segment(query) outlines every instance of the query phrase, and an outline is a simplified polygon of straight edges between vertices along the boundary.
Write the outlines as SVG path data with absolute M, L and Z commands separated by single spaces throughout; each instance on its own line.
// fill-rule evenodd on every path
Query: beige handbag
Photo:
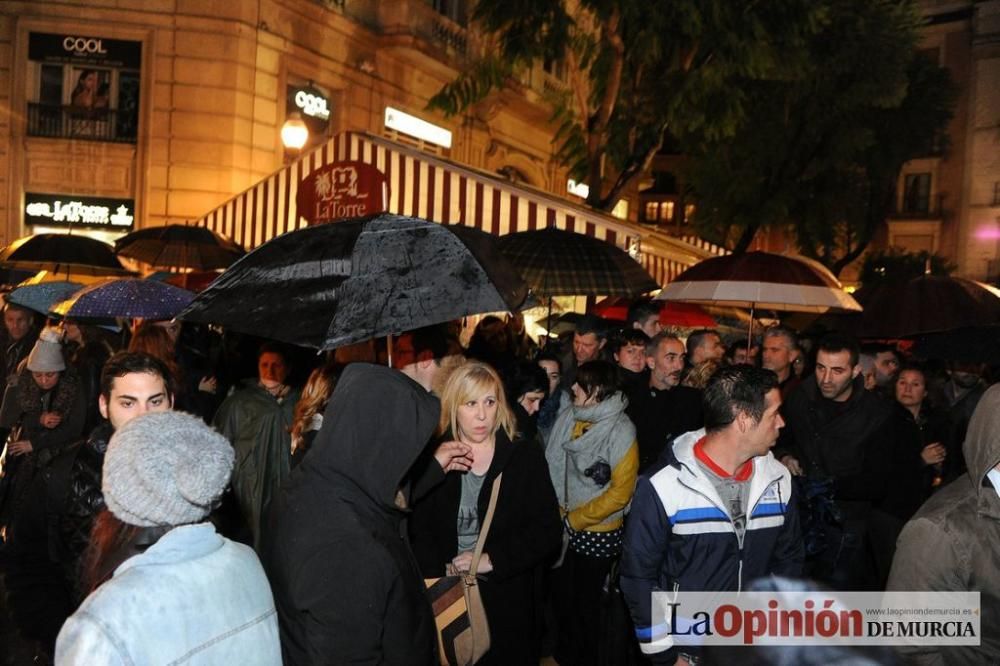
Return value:
M 486 539 L 494 514 L 502 477 L 501 473 L 494 481 L 486 514 L 477 540 L 469 572 L 458 572 L 450 562 L 447 567 L 447 576 L 424 580 L 433 609 L 437 629 L 440 663 L 447 666 L 471 666 L 484 656 L 490 647 L 490 635 L 487 617 L 484 608 L 476 575 Z

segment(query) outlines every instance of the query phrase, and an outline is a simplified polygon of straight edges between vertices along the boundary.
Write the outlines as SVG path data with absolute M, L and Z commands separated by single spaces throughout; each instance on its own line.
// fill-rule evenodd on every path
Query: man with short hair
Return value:
M 420 385 L 429 392 L 433 390 L 442 361 L 453 352 L 449 339 L 442 326 L 429 326 L 401 333 L 393 342 L 392 367 L 398 370 Z
M 789 471 L 776 462 L 770 452 L 784 423 L 779 412 L 781 401 L 776 375 L 770 371 L 742 365 L 722 368 L 708 381 L 703 398 L 705 428 L 682 435 L 673 443 L 675 461 L 649 476 L 640 478 L 627 522 L 621 571 L 621 587 L 630 608 L 642 652 L 655 664 L 698 663 L 698 647 L 676 646 L 662 618 L 652 617 L 651 598 L 654 591 L 740 591 L 752 580 L 767 575 L 800 576 L 804 550 L 799 531 L 797 502 Z
M 889 465 L 890 456 L 896 449 L 897 428 L 892 405 L 864 387 L 859 360 L 860 349 L 855 339 L 832 332 L 818 342 L 814 381 L 806 381 L 790 395 L 782 413 L 787 425 L 782 434 L 781 448 L 789 452 L 779 459 L 794 473 L 803 474 L 818 482 L 831 484 L 833 497 L 841 514 L 841 532 L 828 531 L 825 550 L 816 557 L 811 575 L 836 589 L 867 589 L 875 585 L 877 573 L 869 555 L 869 531 L 873 508 L 883 500 L 892 475 Z
M 106 420 L 97 426 L 86 439 L 72 444 L 40 468 L 32 484 L 26 508 L 19 516 L 14 528 L 18 538 L 12 543 L 5 579 L 12 616 L 25 636 L 38 641 L 44 650 L 51 652 L 60 626 L 89 590 L 81 589 L 82 556 L 90 541 L 91 530 L 95 517 L 105 507 L 102 485 L 104 455 L 112 434 L 130 420 L 144 413 L 171 410 L 175 388 L 170 372 L 160 360 L 143 353 L 119 352 L 106 361 L 101 374 L 99 403 L 100 413 Z
M 659 320 L 661 306 L 653 301 L 646 299 L 642 299 L 632 304 L 628 311 L 627 322 L 626 326 L 629 328 L 638 329 L 644 332 L 648 338 L 654 337 L 664 329 Z
M 286 351 L 277 345 L 265 344 L 260 347 L 258 354 L 258 378 L 244 380 L 244 385 L 226 398 L 217 410 L 212 425 L 229 440 L 237 453 L 232 482 L 233 490 L 255 549 L 259 549 L 261 528 L 269 506 L 278 489 L 290 473 L 290 430 L 295 406 L 300 396 L 300 390 L 285 383 L 290 373 Z M 246 540 L 246 535 L 240 535 L 239 541 Z
M 675 436 L 702 427 L 701 391 L 680 385 L 685 355 L 683 343 L 675 336 L 662 331 L 647 343 L 645 351 L 645 361 L 650 373 L 646 390 L 633 392 L 629 397 L 630 403 L 626 411 L 636 427 L 639 453 L 639 472 L 644 473 L 659 463 L 665 451 L 669 454 L 669 443 Z
M 877 386 L 881 389 L 891 389 L 894 384 L 899 372 L 900 364 L 899 354 L 894 347 L 887 345 L 881 345 L 875 349 L 875 381 Z
M 797 349 L 797 337 L 794 331 L 784 326 L 771 326 L 764 331 L 762 349 L 762 367 L 775 372 L 779 382 L 779 388 L 783 401 L 799 383 L 799 379 L 793 371 L 792 365 Z
M 607 341 L 607 330 L 602 319 L 592 315 L 586 315 L 578 321 L 573 335 L 571 353 L 563 361 L 562 388 L 569 391 L 575 381 L 577 368 L 584 363 L 603 358 L 603 351 Z
M 8 381 L 17 371 L 19 364 L 28 356 L 34 345 L 39 333 L 36 326 L 36 317 L 32 311 L 13 304 L 8 303 L 3 308 L 4 335 L 2 367 L 4 373 L 3 380 Z
M 718 332 L 712 329 L 700 329 L 691 333 L 687 340 L 687 354 L 689 363 L 693 366 L 698 366 L 707 361 L 721 361 L 725 353 L 725 347 Z

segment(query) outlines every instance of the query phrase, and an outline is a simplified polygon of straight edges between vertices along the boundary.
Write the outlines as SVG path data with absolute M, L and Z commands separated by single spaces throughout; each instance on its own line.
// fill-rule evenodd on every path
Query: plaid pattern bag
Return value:
M 494 481 L 486 515 L 478 537 L 469 572 L 459 572 L 449 563 L 445 577 L 424 580 L 433 609 L 438 636 L 440 663 L 446 666 L 471 666 L 484 656 L 490 647 L 490 635 L 488 621 L 483 604 L 476 574 L 488 531 L 494 514 L 502 476 L 500 473 Z

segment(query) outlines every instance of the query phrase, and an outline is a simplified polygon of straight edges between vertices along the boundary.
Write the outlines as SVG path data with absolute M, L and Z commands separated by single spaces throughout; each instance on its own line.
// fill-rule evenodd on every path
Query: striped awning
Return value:
M 368 133 L 344 132 L 206 214 L 195 223 L 232 238 L 249 250 L 278 235 L 307 225 L 307 221 L 298 215 L 295 204 L 298 183 L 313 171 L 332 162 L 359 161 L 372 165 L 385 174 L 389 191 L 388 212 L 414 216 L 446 224 L 466 224 L 498 235 L 553 226 L 590 235 L 638 254 L 639 260 L 660 284 L 665 284 L 687 268 L 718 253 L 695 245 L 592 210 L 546 192 L 508 181 L 496 175 L 470 168 Z

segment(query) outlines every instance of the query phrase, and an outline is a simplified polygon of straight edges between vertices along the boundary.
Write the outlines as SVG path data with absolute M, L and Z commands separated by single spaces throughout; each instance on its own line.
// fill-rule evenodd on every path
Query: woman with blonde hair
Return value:
M 559 548 L 561 529 L 558 506 L 541 449 L 515 437 L 515 418 L 505 399 L 503 385 L 495 370 L 483 362 L 471 361 L 454 369 L 441 394 L 441 428 L 445 445 L 455 440 L 468 447 L 469 469 L 446 472 L 431 460 L 419 484 L 430 491 L 415 490 L 415 500 L 410 525 L 411 546 L 425 578 L 443 577 L 447 565 L 468 572 L 494 484 L 500 483 L 498 498 L 477 573 L 481 575 L 480 589 L 491 632 L 491 649 L 479 664 L 538 664 L 537 615 L 541 612 L 534 595 L 534 574 Z
M 324 366 L 314 369 L 310 375 L 302 391 L 300 399 L 296 404 L 291 429 L 291 464 L 293 468 L 299 463 L 311 445 L 323 423 L 323 415 L 340 373 L 341 366 L 334 362 L 328 362 Z

